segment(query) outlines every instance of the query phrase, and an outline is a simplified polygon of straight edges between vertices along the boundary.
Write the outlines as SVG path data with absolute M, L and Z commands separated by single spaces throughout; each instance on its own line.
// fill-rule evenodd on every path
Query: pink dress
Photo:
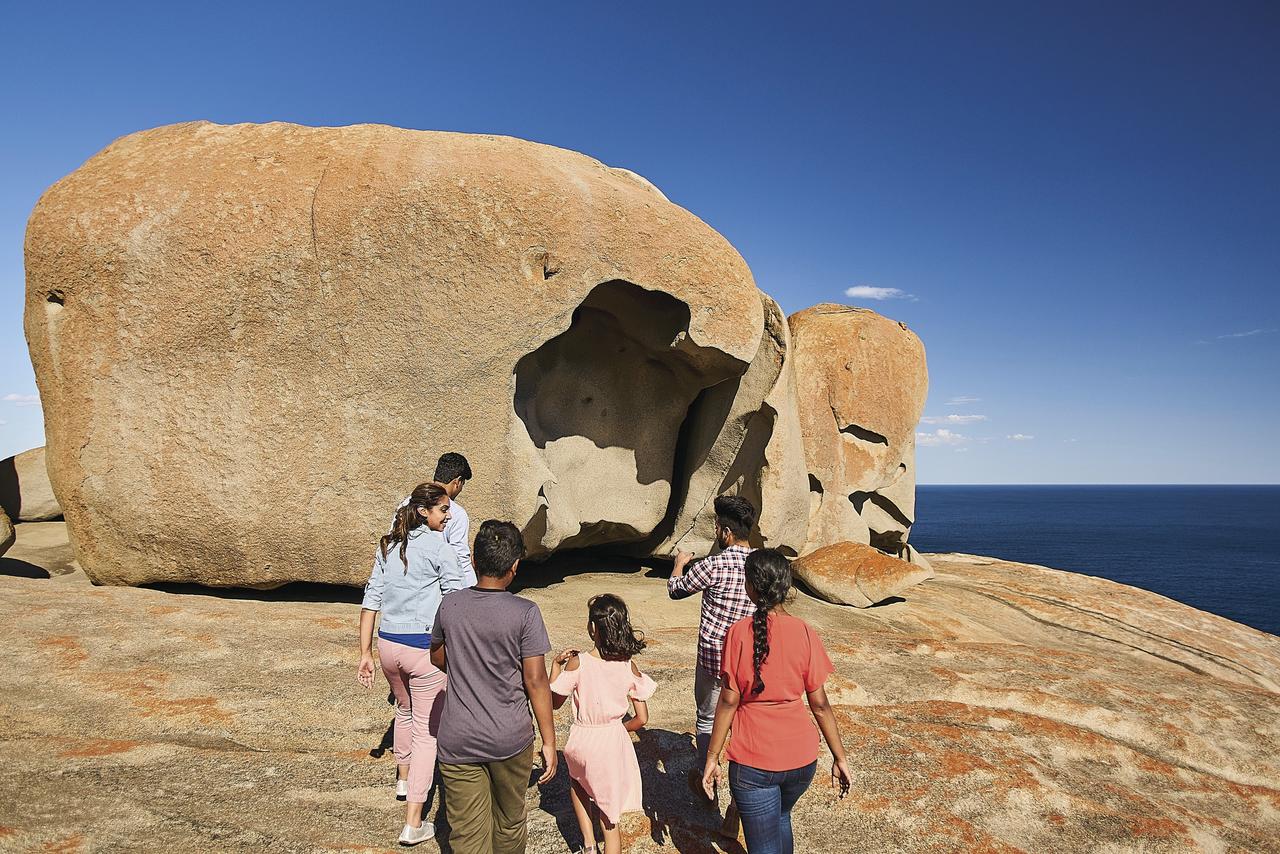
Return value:
M 572 697 L 575 716 L 563 753 L 571 778 L 581 786 L 612 824 L 616 825 L 623 812 L 642 810 L 642 788 L 640 772 L 630 733 L 625 730 L 622 719 L 629 710 L 629 698 L 644 701 L 649 699 L 656 689 L 656 682 L 646 675 L 635 676 L 630 661 L 606 661 L 590 654 L 578 655 L 578 669 L 563 671 L 551 684 L 551 690 L 557 694 Z

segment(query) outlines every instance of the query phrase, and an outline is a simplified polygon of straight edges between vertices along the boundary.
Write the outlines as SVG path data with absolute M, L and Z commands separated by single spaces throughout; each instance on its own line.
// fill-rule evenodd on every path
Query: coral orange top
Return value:
M 755 680 L 753 660 L 754 643 L 752 617 L 739 620 L 729 629 L 724 642 L 721 673 L 723 684 L 739 692 L 741 700 L 732 723 L 732 732 L 727 753 L 729 759 L 740 764 L 767 771 L 784 771 L 804 767 L 817 759 L 819 744 L 819 733 L 803 698 L 806 693 L 820 688 L 834 668 L 817 633 L 802 619 L 774 612 L 768 618 L 769 653 L 760 670 L 764 688 L 760 694 L 750 693 Z

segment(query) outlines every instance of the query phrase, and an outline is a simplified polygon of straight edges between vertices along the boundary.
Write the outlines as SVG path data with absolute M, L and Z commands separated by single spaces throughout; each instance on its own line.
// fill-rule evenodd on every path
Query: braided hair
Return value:
M 613 594 L 599 594 L 588 601 L 589 621 L 595 630 L 595 641 L 602 658 L 609 660 L 628 660 L 647 647 L 642 633 L 634 629 L 630 623 L 628 609 L 623 599 Z
M 433 482 L 426 482 L 418 485 L 413 491 L 407 502 L 397 510 L 391 531 L 380 539 L 381 558 L 386 559 L 389 547 L 397 543 L 401 544 L 399 550 L 405 573 L 407 574 L 407 548 L 409 533 L 426 523 L 418 509 L 430 509 L 449 496 L 441 484 Z
M 761 677 L 761 667 L 769 655 L 768 618 L 770 612 L 785 601 L 792 585 L 790 562 L 777 549 L 757 549 L 749 554 L 745 562 L 745 577 L 755 594 L 756 609 L 752 619 L 754 646 L 753 654 L 754 680 L 751 690 L 752 695 L 759 695 L 765 687 Z

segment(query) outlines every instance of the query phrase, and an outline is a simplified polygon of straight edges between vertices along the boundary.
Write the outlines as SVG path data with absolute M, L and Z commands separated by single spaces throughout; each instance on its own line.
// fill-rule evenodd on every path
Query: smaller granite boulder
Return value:
M 9 518 L 2 508 L 0 511 L 0 555 L 3 555 L 15 541 L 15 530 Z
M 883 601 L 933 576 L 932 568 L 916 565 L 884 553 L 866 544 L 846 541 L 823 547 L 795 560 L 792 565 L 794 574 L 818 596 L 829 602 L 865 608 Z
M 53 491 L 46 464 L 46 452 L 44 446 L 34 448 L 0 461 L 0 505 L 13 522 L 51 521 L 62 518 L 63 511 Z

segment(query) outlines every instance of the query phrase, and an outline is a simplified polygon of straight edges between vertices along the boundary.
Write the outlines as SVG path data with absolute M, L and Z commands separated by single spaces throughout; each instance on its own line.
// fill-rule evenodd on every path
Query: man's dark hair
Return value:
M 524 545 L 519 529 L 511 522 L 490 519 L 482 523 L 476 536 L 473 551 L 473 565 L 479 575 L 494 578 L 502 578 L 514 563 L 525 555 Z
M 755 522 L 756 514 L 755 509 L 748 500 L 740 496 L 721 495 L 714 500 L 714 504 L 717 526 L 727 528 L 736 539 L 746 541 Z
M 446 484 L 460 477 L 464 482 L 472 478 L 472 472 L 468 462 L 464 456 L 456 452 L 447 452 L 439 458 L 435 471 L 434 480 L 439 483 Z

